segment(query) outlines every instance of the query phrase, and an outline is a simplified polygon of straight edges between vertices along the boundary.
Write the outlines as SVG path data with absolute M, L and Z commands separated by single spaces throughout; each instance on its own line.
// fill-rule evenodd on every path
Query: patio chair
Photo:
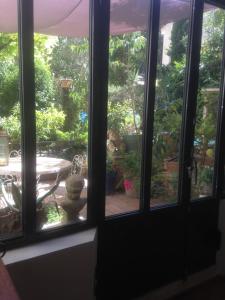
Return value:
M 7 183 L 8 181 L 12 180 L 17 183 L 21 181 L 21 178 L 17 176 L 14 173 L 13 175 L 9 174 L 2 174 L 4 175 L 0 175 L 0 179 L 2 183 L 3 182 Z M 21 157 L 21 150 L 11 150 L 9 154 L 9 158 L 12 158 Z
M 83 170 L 87 165 L 87 155 L 85 154 L 83 155 L 75 155 L 73 158 L 72 162 L 71 175 L 74 174 L 80 175 L 84 175 L 83 172 L 85 170 Z
M 52 196 L 56 201 L 56 195 L 55 193 L 63 177 L 63 175 L 60 171 L 59 173 L 58 171 L 57 176 L 54 182 L 46 187 L 42 185 L 41 180 L 41 175 L 38 175 L 36 182 L 37 182 L 37 199 L 40 198 L 44 197 L 45 198 L 49 196 Z M 47 189 L 48 191 L 45 190 Z
M 21 155 L 21 150 L 12 150 L 11 152 L 10 150 L 9 157 L 11 158 L 16 157 L 20 157 Z

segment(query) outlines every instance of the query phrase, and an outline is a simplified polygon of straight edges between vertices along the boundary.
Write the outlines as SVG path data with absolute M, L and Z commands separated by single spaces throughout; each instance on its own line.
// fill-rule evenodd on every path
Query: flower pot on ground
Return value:
M 3 200 L 5 204 L 5 210 L 8 214 L 4 216 L 5 220 L 4 223 L 8 222 L 8 226 L 11 228 L 17 224 L 21 217 L 22 209 L 22 197 L 21 186 L 13 179 L 9 179 L 5 180 L 0 180 L 0 188 Z M 44 224 L 48 222 L 46 206 L 48 205 L 43 202 L 49 196 L 53 194 L 58 187 L 61 179 L 61 174 L 58 174 L 55 184 L 47 191 L 41 196 L 37 195 L 36 204 L 36 226 L 37 230 L 41 230 Z M 58 209 L 56 201 L 51 201 L 55 204 L 57 211 Z M 12 205 L 12 199 L 14 203 Z M 19 221 L 21 227 L 21 220 L 20 222 Z
M 140 187 L 139 180 L 140 182 L 139 178 L 134 178 L 130 179 L 124 179 L 124 186 L 125 192 L 128 197 L 137 198 L 139 197 L 140 191 Z

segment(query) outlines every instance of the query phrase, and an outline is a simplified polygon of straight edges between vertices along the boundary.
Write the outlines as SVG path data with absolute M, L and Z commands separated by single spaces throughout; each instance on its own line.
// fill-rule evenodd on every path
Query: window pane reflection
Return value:
M 16 5 L 8 5 L 7 2 L 0 1 L 1 9 L 6 17 L 11 11 L 15 12 L 15 18 L 12 23 L 10 33 L 0 32 L 0 240 L 10 235 L 18 234 L 22 232 L 22 195 L 21 152 L 21 120 L 19 94 L 19 63 L 18 42 Z M 2 26 L 4 29 L 4 22 Z M 5 27 L 7 29 L 7 23 Z
M 212 196 L 212 189 L 215 154 L 216 132 L 218 102 L 219 100 L 219 90 L 221 78 L 221 72 L 222 54 L 224 43 L 224 39 L 225 11 L 212 6 L 204 6 L 209 10 L 204 13 L 203 20 L 203 28 L 200 65 L 199 91 L 197 103 L 197 108 L 196 123 L 194 143 L 194 165 L 195 169 L 192 175 L 192 199 L 209 196 Z
M 179 170 L 179 153 L 184 92 L 184 84 L 186 68 L 186 55 L 190 16 L 190 1 L 177 1 L 181 14 L 179 17 L 177 14 L 178 7 L 173 6 L 174 1 L 162 1 L 160 20 L 161 25 L 158 44 L 158 65 L 157 70 L 156 93 L 154 124 L 153 150 L 152 163 L 151 201 L 151 206 L 157 206 L 167 204 L 176 203 L 177 199 Z M 170 9 L 170 18 L 168 22 L 165 12 Z M 181 17 L 185 14 L 185 18 Z
M 86 220 L 88 174 L 88 159 L 87 155 L 88 141 L 88 87 L 89 67 L 88 6 L 87 4 L 84 19 L 80 18 L 79 12 L 76 8 L 77 2 L 72 0 L 70 9 L 74 8 L 74 15 L 70 14 L 68 18 L 56 24 L 56 20 L 50 20 L 53 16 L 49 19 L 55 26 L 46 25 L 46 28 L 39 28 L 39 22 L 45 7 L 50 10 L 53 4 L 50 0 L 41 4 L 37 4 L 35 14 L 35 34 L 34 38 L 35 44 L 36 105 L 37 154 L 37 163 L 36 167 L 37 179 L 37 230 L 48 228 Z M 79 18 L 81 24 L 76 24 L 73 31 L 67 24 L 69 20 L 76 23 Z M 56 4 L 64 10 L 69 9 L 60 3 Z M 54 35 L 37 33 L 53 31 Z
M 108 102 L 108 121 L 107 144 L 106 196 L 106 216 L 130 212 L 139 209 L 141 160 L 142 130 L 145 80 L 146 48 L 147 11 L 149 10 L 150 1 L 141 2 L 137 1 L 130 1 L 118 3 L 111 1 L 111 20 L 110 27 L 111 31 L 109 49 L 109 82 L 108 89 L 109 93 Z M 133 17 L 139 24 L 129 24 L 127 18 L 127 9 L 132 11 Z

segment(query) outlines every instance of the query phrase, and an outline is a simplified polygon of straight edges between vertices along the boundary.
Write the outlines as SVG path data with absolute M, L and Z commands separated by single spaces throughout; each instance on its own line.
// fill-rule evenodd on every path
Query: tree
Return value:
M 87 114 L 88 108 L 88 89 L 89 67 L 89 41 L 85 38 L 76 38 L 58 37 L 56 42 L 53 47 L 50 61 L 51 69 L 54 74 L 56 80 L 68 78 L 72 80 L 72 86 L 66 91 L 62 89 L 58 88 L 58 92 L 56 98 L 57 103 L 61 106 L 66 116 L 65 119 L 65 131 L 71 132 L 71 136 L 78 138 L 79 134 L 86 138 L 83 142 L 87 143 L 87 118 L 84 118 L 84 114 Z M 83 117 L 80 115 L 83 114 Z
M 168 52 L 168 56 L 169 54 L 171 58 L 171 62 L 173 65 L 173 63 L 182 61 L 186 53 L 187 46 L 187 42 L 189 23 L 190 25 L 189 19 L 183 19 L 185 20 L 180 20 L 174 23 L 173 26 L 171 34 L 171 46 L 169 51 Z
M 144 87 L 138 83 L 138 79 L 144 81 L 145 65 L 143 60 L 146 56 L 146 38 L 144 33 L 140 32 L 136 32 L 117 36 L 112 36 L 110 40 L 109 55 L 109 98 L 108 121 L 108 128 L 116 130 L 119 134 L 140 133 L 142 129 L 143 106 L 144 98 Z M 114 112 L 115 119 L 121 122 L 113 124 L 112 122 L 113 112 Z
M 0 36 L 0 104 L 0 116 L 2 117 L 10 115 L 13 108 L 19 101 L 19 61 L 18 38 L 16 34 L 5 34 L 1 33 Z M 50 70 L 47 60 L 48 55 L 46 49 L 45 44 L 48 39 L 44 36 L 36 34 L 34 38 L 35 50 L 35 91 L 36 108 L 40 110 L 44 109 L 50 105 L 50 101 L 54 99 L 54 79 Z
M 224 43 L 224 37 L 225 15 L 224 10 L 220 9 L 216 9 L 211 11 L 204 13 L 203 24 L 203 35 L 201 52 L 200 71 L 200 87 L 219 87 L 220 83 L 221 74 L 222 52 L 223 47 Z

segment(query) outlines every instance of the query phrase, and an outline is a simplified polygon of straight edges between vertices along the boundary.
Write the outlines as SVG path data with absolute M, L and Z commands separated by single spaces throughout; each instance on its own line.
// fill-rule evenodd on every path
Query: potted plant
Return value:
M 106 195 L 109 195 L 114 193 L 115 191 L 116 179 L 117 175 L 116 168 L 115 170 L 113 159 L 110 154 L 108 154 L 106 164 Z
M 213 173 L 213 167 L 209 166 L 202 166 L 204 167 L 200 168 L 198 177 L 199 191 L 199 196 L 202 197 L 209 196 L 212 192 Z
M 124 187 L 126 194 L 130 197 L 138 197 L 140 193 L 140 154 L 137 152 L 132 151 L 128 153 L 124 153 L 123 158 L 121 161 L 123 173 L 124 181 Z
M 5 207 L 0 210 L 0 217 L 1 221 L 0 232 L 2 234 L 7 234 L 13 232 L 20 232 L 22 228 L 21 216 L 22 212 L 22 195 L 20 187 L 14 179 L 8 179 L 6 180 L 1 180 L 0 185 L 1 192 L 3 201 L 5 202 Z M 56 180 L 55 184 L 47 191 L 42 195 L 38 195 L 36 199 L 36 218 L 37 230 L 40 230 L 44 224 L 48 221 L 47 214 L 46 206 L 44 200 L 49 196 L 54 193 L 58 186 L 62 177 L 59 175 Z M 57 202 L 53 201 L 56 207 L 58 212 Z

